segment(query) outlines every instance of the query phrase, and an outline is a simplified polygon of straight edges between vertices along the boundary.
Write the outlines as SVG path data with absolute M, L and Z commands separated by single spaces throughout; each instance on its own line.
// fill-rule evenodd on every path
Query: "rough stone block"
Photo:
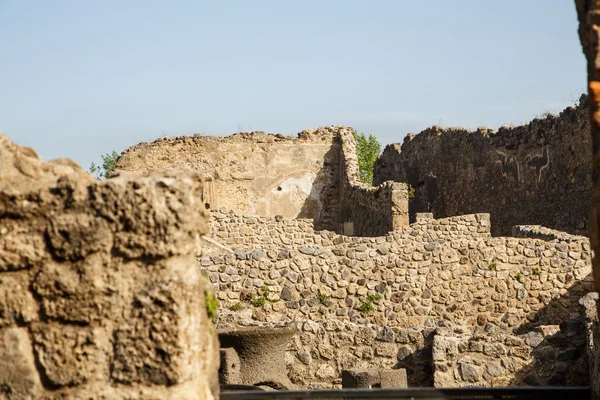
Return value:
M 408 388 L 407 381 L 406 369 L 387 370 L 383 369 L 359 369 L 355 370 L 342 370 L 342 388 Z
M 41 374 L 53 385 L 58 387 L 79 385 L 88 381 L 108 380 L 109 370 L 109 358 L 112 352 L 109 334 L 104 328 L 95 328 L 72 325 L 39 323 L 32 327 L 33 337 L 33 345 Z
M 23 328 L 12 327 L 8 328 L 0 329 L 0 394 L 7 395 L 7 399 L 38 399 L 41 393 L 42 387 L 35 365 L 32 348 L 27 330 Z

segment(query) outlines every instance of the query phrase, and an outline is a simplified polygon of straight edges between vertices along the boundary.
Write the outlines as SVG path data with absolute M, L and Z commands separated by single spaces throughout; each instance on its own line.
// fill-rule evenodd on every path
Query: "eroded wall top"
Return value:
M 321 229 L 337 230 L 339 192 L 338 188 L 339 148 L 339 132 L 350 128 L 335 126 L 301 131 L 296 137 L 260 132 L 239 133 L 226 137 L 203 136 L 199 135 L 158 139 L 151 143 L 141 143 L 126 150 L 118 160 L 117 170 L 125 171 L 170 170 L 199 172 L 209 178 L 204 193 L 205 202 L 212 208 L 223 208 L 242 213 L 264 216 L 280 215 L 295 218 L 312 218 Z
M 374 175 L 376 183 L 391 180 L 409 183 L 415 190 L 415 198 L 410 202 L 411 213 L 432 211 L 437 218 L 479 212 L 490 212 L 494 234 L 510 234 L 512 225 L 537 224 L 573 233 L 585 232 L 591 208 L 592 189 L 591 146 L 587 116 L 587 97 L 582 97 L 579 106 L 566 108 L 559 116 L 550 115 L 542 119 L 536 119 L 523 126 L 501 128 L 496 132 L 484 129 L 471 132 L 462 129 L 432 127 L 416 135 L 408 135 L 401 146 L 397 144 L 388 145 L 377 162 Z

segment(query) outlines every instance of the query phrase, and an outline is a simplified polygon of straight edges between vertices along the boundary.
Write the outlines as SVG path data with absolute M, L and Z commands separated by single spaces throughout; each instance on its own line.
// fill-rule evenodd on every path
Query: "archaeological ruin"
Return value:
M 589 94 L 558 115 L 548 115 L 524 125 L 491 130 L 431 127 L 386 147 L 375 166 L 373 186 L 361 183 L 353 128 L 335 125 L 305 130 L 294 136 L 251 131 L 220 137 L 198 135 L 162 138 L 123 151 L 109 180 L 96 180 L 69 159 L 43 162 L 33 149 L 19 146 L 0 133 L 0 399 L 217 399 L 222 388 L 251 386 L 265 390 L 352 388 L 562 386 L 590 387 L 594 398 L 600 398 L 600 360 L 597 293 L 600 289 L 600 183 L 600 50 L 598 46 L 600 0 L 576 0 L 581 44 L 588 63 Z
M 595 302 L 589 240 L 581 235 L 587 225 L 592 187 L 585 109 L 588 103 L 585 95 L 578 106 L 520 127 L 471 132 L 433 127 L 406 138 L 404 145 L 389 145 L 377 162 L 374 187 L 360 183 L 352 128 L 333 126 L 301 131 L 296 138 L 253 131 L 220 138 L 203 136 L 164 138 L 127 149 L 117 163 L 117 171 L 160 171 L 184 170 L 208 174 L 209 184 L 201 197 L 211 211 L 211 228 L 198 259 L 199 268 L 211 282 L 220 304 L 215 323 L 219 331 L 294 326 L 296 333 L 286 346 L 285 365 L 290 382 L 297 388 L 334 388 L 351 381 L 376 381 L 380 371 L 402 371 L 408 387 L 523 386 L 589 385 L 591 324 Z M 222 349 L 222 362 L 234 357 Z M 304 156 L 313 147 L 313 159 Z M 214 168 L 216 157 L 222 171 Z M 252 384 L 248 379 L 232 382 Z M 273 206 L 260 206 L 262 200 Z

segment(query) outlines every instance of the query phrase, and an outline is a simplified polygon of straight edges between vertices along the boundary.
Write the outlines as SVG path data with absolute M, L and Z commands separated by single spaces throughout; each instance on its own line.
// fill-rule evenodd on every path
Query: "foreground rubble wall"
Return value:
M 120 399 L 156 398 L 211 399 L 218 397 L 218 342 L 212 329 L 206 302 L 212 293 L 195 262 L 200 236 L 207 232 L 207 214 L 201 201 L 202 180 L 196 175 L 168 174 L 164 176 L 127 174 L 105 181 L 97 181 L 70 160 L 61 159 L 43 163 L 32 149 L 15 145 L 0 134 L 0 311 L 0 386 L 2 394 L 14 399 L 48 399 L 71 398 Z
M 409 386 L 432 386 L 436 375 L 439 382 L 459 386 L 478 385 L 581 384 L 587 381 L 587 358 L 583 340 L 585 329 L 578 331 L 577 342 L 569 346 L 562 342 L 564 335 L 545 339 L 559 332 L 561 322 L 581 317 L 580 299 L 591 289 L 590 247 L 587 238 L 573 235 L 551 235 L 544 229 L 521 227 L 520 231 L 533 237 L 490 237 L 489 214 L 479 214 L 440 219 L 421 214 L 417 222 L 385 236 L 369 238 L 341 236 L 328 231 L 314 231 L 309 221 L 243 216 L 216 211 L 212 223 L 212 237 L 229 249 L 200 258 L 200 266 L 210 279 L 221 302 L 218 320 L 219 326 L 296 324 L 299 332 L 288 352 L 289 379 L 300 386 L 327 387 L 339 385 L 342 370 L 356 364 L 358 368 L 407 368 Z M 442 360 L 433 358 L 434 338 L 457 334 L 463 344 Z M 468 346 L 491 335 L 503 354 L 491 355 Z M 488 356 L 506 359 L 500 368 L 490 373 L 483 370 Z M 470 360 L 477 377 L 460 375 L 460 365 Z M 458 333 L 452 330 L 454 326 L 467 327 Z M 564 373 L 565 365 L 572 374 Z M 550 348 L 536 351 L 538 346 Z
M 591 139 L 589 133 L 589 124 L 586 114 L 588 106 L 587 97 L 582 97 L 579 105 L 565 109 L 560 115 L 550 115 L 521 126 L 500 128 L 497 132 L 485 129 L 470 132 L 464 129 L 431 127 L 416 135 L 408 135 L 402 144 L 389 144 L 376 163 L 374 178 L 376 184 L 389 180 L 408 183 L 415 189 L 415 196 L 410 203 L 411 213 L 433 212 L 437 218 L 481 212 L 490 212 L 494 236 L 510 235 L 512 226 L 520 224 L 536 224 L 571 233 L 585 234 L 592 203 Z

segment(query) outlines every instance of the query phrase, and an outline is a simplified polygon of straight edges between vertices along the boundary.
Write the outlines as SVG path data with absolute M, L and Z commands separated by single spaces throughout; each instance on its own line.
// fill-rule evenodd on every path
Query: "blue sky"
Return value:
M 70 157 L 87 169 L 91 161 L 99 161 L 101 154 L 160 137 L 198 133 L 224 135 L 244 129 L 295 134 L 305 128 L 336 124 L 355 126 L 357 130 L 376 135 L 383 144 L 401 142 L 406 133 L 416 133 L 433 124 L 473 128 L 525 122 L 545 112 L 556 112 L 575 102 L 585 89 L 585 62 L 578 40 L 575 8 L 573 0 L 307 0 L 171 1 L 0 0 L 0 129 L 15 142 L 35 148 L 44 159 Z

